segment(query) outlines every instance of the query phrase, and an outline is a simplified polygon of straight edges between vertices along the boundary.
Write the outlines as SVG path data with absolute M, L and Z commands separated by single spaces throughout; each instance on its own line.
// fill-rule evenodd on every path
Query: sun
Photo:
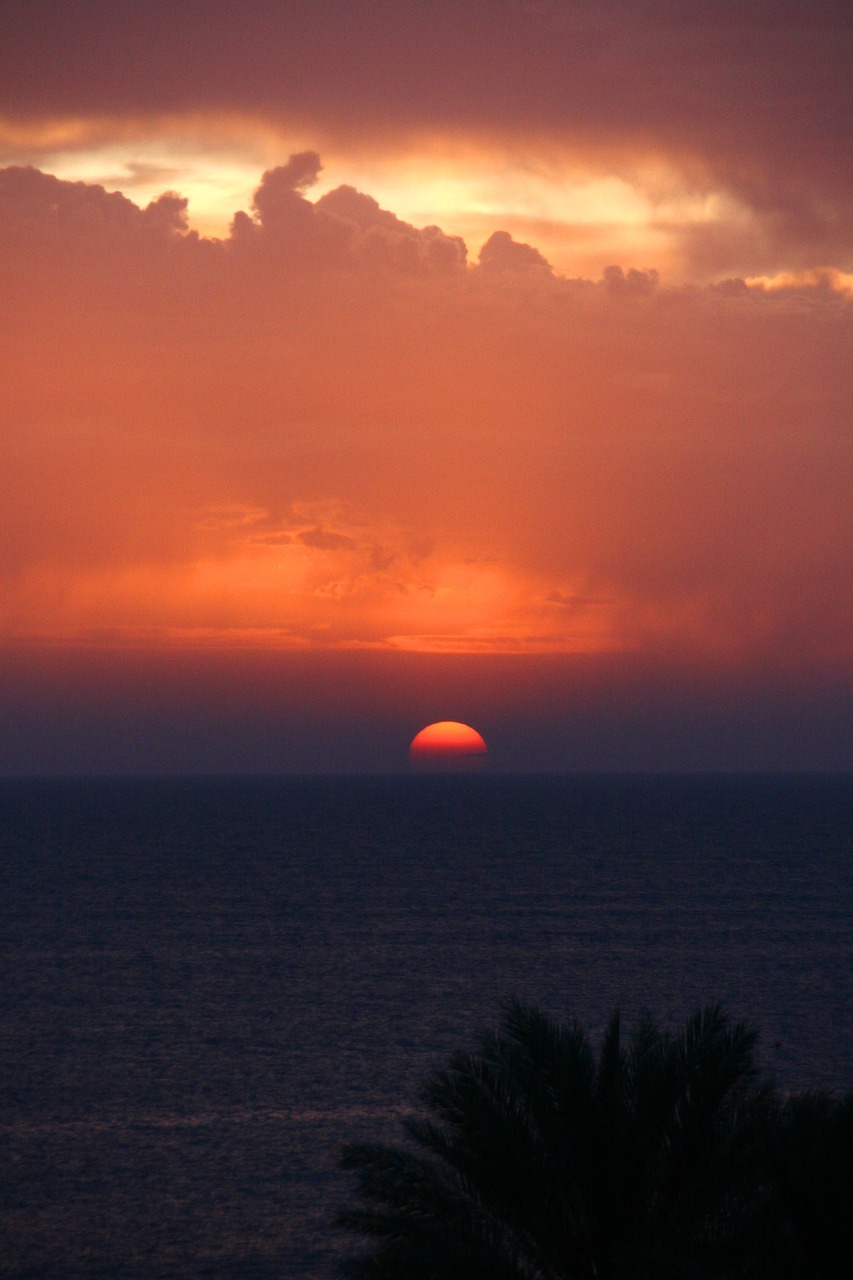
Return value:
M 455 721 L 439 721 L 426 726 L 412 740 L 409 750 L 410 762 L 420 768 L 449 768 L 453 769 L 479 767 L 485 763 L 488 749 L 485 741 L 478 731 L 466 724 Z

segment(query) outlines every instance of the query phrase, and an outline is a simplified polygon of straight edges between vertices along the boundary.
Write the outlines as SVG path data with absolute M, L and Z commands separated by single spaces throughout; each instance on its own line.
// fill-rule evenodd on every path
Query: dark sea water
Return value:
M 512 994 L 581 1020 L 596 1038 L 617 1005 L 630 1021 L 645 1007 L 664 1023 L 680 1021 L 697 1005 L 718 1000 L 760 1028 L 762 1062 L 782 1089 L 853 1086 L 853 785 L 850 778 L 504 778 L 480 775 L 358 779 L 0 781 L 0 938 L 2 970 L 0 1141 L 0 1274 L 4 1277 L 328 1277 L 343 1247 L 332 1220 L 349 1195 L 336 1161 L 341 1143 L 366 1137 L 393 1138 L 427 1071 L 498 1021 L 502 1000 Z

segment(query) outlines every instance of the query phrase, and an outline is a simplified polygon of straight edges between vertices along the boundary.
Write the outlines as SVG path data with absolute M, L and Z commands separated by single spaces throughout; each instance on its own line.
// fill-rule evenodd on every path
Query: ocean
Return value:
M 510 995 L 583 1023 L 595 1040 L 616 1007 L 630 1024 L 645 1009 L 664 1025 L 677 1024 L 699 1005 L 716 1002 L 759 1028 L 761 1064 L 782 1090 L 853 1087 L 853 780 L 849 777 L 501 777 L 486 775 L 357 778 L 16 780 L 0 781 L 0 961 L 2 968 L 0 1143 L 0 1277 L 72 1280 L 76 1277 L 328 1278 L 351 1243 L 334 1226 L 336 1212 L 353 1198 L 337 1159 L 343 1142 L 395 1139 L 427 1073 L 496 1024 Z

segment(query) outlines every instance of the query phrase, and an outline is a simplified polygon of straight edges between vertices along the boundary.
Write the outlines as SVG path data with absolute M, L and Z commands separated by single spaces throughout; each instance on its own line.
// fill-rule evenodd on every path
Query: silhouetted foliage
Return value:
M 760 1273 L 776 1280 L 848 1280 L 853 1272 L 853 1246 L 850 1239 L 853 1226 L 853 1093 L 835 1097 L 827 1093 L 808 1093 L 790 1098 L 780 1110 L 769 1144 L 769 1182 L 772 1189 L 771 1231 L 763 1253 L 766 1270 Z
M 778 1110 L 771 1089 L 756 1078 L 753 1032 L 714 1007 L 694 1015 L 677 1034 L 664 1033 L 645 1017 L 624 1044 L 618 1015 L 612 1019 L 597 1057 L 579 1024 L 561 1025 L 537 1009 L 510 1003 L 500 1032 L 484 1039 L 477 1054 L 458 1053 L 428 1081 L 423 1095 L 431 1117 L 406 1123 L 409 1142 L 398 1147 L 365 1144 L 346 1147 L 342 1163 L 355 1173 L 362 1206 L 342 1214 L 341 1223 L 371 1240 L 371 1247 L 344 1264 L 348 1275 L 370 1280 L 656 1280 L 746 1277 L 759 1245 L 770 1239 L 770 1214 L 780 1206 L 769 1179 L 770 1135 L 776 1130 Z

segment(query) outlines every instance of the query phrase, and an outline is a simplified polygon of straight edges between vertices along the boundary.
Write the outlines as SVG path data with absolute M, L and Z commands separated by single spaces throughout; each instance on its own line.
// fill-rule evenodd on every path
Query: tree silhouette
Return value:
M 776 1280 L 800 1280 L 814 1276 L 824 1280 L 849 1280 L 853 1267 L 850 1233 L 853 1222 L 853 1094 L 834 1096 L 823 1091 L 792 1096 L 784 1103 L 771 1136 L 769 1152 L 769 1179 L 773 1194 L 769 1236 L 761 1254 L 765 1268 L 756 1272 Z
M 578 1023 L 561 1025 L 535 1008 L 510 1003 L 500 1031 L 484 1039 L 477 1054 L 458 1053 L 427 1082 L 423 1098 L 432 1116 L 406 1123 L 408 1142 L 400 1147 L 365 1143 L 344 1148 L 343 1167 L 355 1172 L 362 1205 L 341 1215 L 342 1224 L 368 1238 L 371 1246 L 345 1263 L 346 1274 L 366 1280 L 607 1280 L 680 1280 L 746 1275 L 744 1260 L 765 1210 L 761 1160 L 774 1101 L 768 1088 L 757 1083 L 753 1032 L 714 1007 L 694 1015 L 676 1035 L 663 1032 L 644 1017 L 624 1045 L 618 1014 L 607 1028 L 598 1058 Z

